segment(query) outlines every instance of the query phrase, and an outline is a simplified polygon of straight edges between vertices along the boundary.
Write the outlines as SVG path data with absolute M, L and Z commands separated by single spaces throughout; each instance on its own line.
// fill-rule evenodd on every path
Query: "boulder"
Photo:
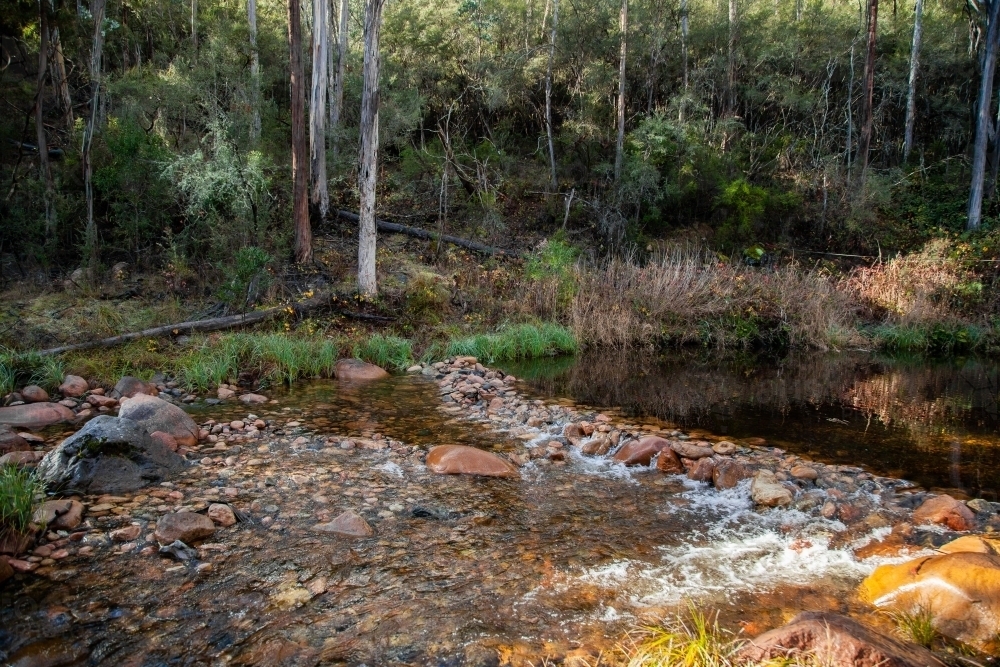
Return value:
M 589 455 L 599 456 L 603 456 L 609 452 L 612 447 L 612 442 L 610 437 L 604 433 L 595 437 L 589 441 L 582 444 L 580 448 L 582 453 Z
M 36 509 L 33 518 L 33 522 L 50 530 L 74 530 L 82 521 L 84 508 L 82 503 L 74 499 L 46 500 Z
M 0 456 L 0 467 L 9 465 L 26 468 L 33 468 L 45 456 L 44 452 L 26 451 L 15 451 Z
M 943 663 L 924 647 L 895 639 L 877 632 L 847 617 L 838 614 L 819 612 L 805 612 L 796 616 L 786 625 L 763 634 L 747 643 L 740 651 L 738 658 L 741 662 L 762 663 L 770 660 L 795 659 L 803 655 L 811 656 L 804 664 L 814 664 L 826 667 L 945 667 Z
M 48 393 L 42 388 L 36 385 L 30 385 L 23 388 L 20 393 L 25 401 L 29 403 L 37 403 L 46 402 L 50 399 Z
M 191 447 L 197 444 L 200 430 L 192 418 L 179 407 L 159 398 L 140 393 L 122 401 L 119 416 L 137 422 L 150 433 L 160 431 L 169 434 L 177 441 L 178 445 Z
M 0 559 L 0 585 L 4 582 L 14 576 L 14 570 L 5 559 Z
M 654 456 L 671 445 L 667 440 L 654 436 L 648 436 L 638 440 L 633 440 L 622 446 L 612 459 L 623 463 L 627 466 L 648 466 Z
M 89 391 L 89 383 L 82 377 L 74 375 L 66 375 L 62 383 L 58 388 L 59 393 L 66 397 L 78 397 L 82 396 Z
M 213 535 L 216 529 L 215 524 L 210 518 L 204 515 L 192 512 L 180 512 L 165 515 L 158 520 L 154 533 L 154 538 L 161 544 L 170 544 L 178 540 L 187 544 L 208 538 Z
M 216 525 L 223 527 L 229 527 L 237 523 L 235 514 L 229 505 L 222 503 L 214 503 L 208 506 L 207 515 Z
M 563 430 L 563 435 L 570 444 L 574 446 L 580 447 L 585 436 L 584 430 L 580 424 L 576 423 L 568 423 Z
M 117 383 L 111 393 L 111 397 L 119 399 L 130 398 L 138 394 L 155 396 L 159 393 L 154 386 L 138 378 L 130 376 L 123 376 Z
M 956 531 L 965 531 L 972 530 L 975 525 L 975 515 L 965 504 L 949 495 L 941 495 L 926 500 L 913 514 L 913 523 L 917 525 L 926 524 L 935 524 L 944 526 Z
M 474 447 L 459 445 L 444 445 L 431 448 L 428 452 L 426 460 L 426 466 L 434 472 L 441 474 L 465 474 L 496 477 L 520 477 L 515 465 L 492 453 Z
M 679 474 L 684 472 L 684 467 L 676 453 L 669 447 L 665 447 L 658 453 L 656 466 L 659 471 L 669 474 Z
M 956 539 L 940 547 L 939 550 L 943 553 L 960 553 L 964 552 L 989 554 L 996 555 L 1000 546 L 1000 541 L 983 537 L 978 535 L 968 535 Z
M 369 381 L 383 379 L 389 377 L 389 374 L 383 369 L 375 365 L 367 363 L 358 359 L 341 359 L 336 364 L 334 373 L 337 380 L 350 381 Z
M 184 468 L 185 460 L 151 438 L 143 427 L 135 421 L 105 415 L 96 417 L 44 457 L 38 467 L 39 476 L 50 489 L 95 494 L 133 491 L 149 484 L 163 481 Z
M 177 441 L 171 434 L 160 431 L 155 431 L 149 434 L 153 440 L 158 442 L 171 451 L 176 452 L 179 446 Z
M 0 423 L 15 427 L 35 429 L 43 428 L 61 422 L 72 422 L 75 418 L 74 413 L 67 407 L 54 403 L 30 403 L 21 405 L 0 408 Z
M 373 536 L 374 530 L 364 518 L 352 510 L 348 510 L 339 515 L 330 522 L 313 526 L 313 531 L 357 538 Z
M 669 446 L 680 456 L 684 458 L 695 460 L 712 456 L 714 453 L 713 448 L 688 442 L 678 441 L 672 441 Z
M 700 458 L 691 465 L 686 476 L 694 481 L 707 482 L 712 483 L 716 463 L 710 458 Z
M 27 441 L 8 426 L 4 425 L 0 425 L 0 456 L 10 452 L 26 451 L 30 451 L 31 447 Z
M 877 607 L 893 611 L 913 614 L 928 610 L 932 615 L 934 627 L 943 634 L 968 643 L 978 644 L 995 639 L 1000 622 L 1000 556 L 980 553 L 961 552 L 920 558 L 900 564 L 879 566 L 861 585 L 862 596 Z
M 736 461 L 729 459 L 723 459 L 717 463 L 713 471 L 712 480 L 715 487 L 720 490 L 730 489 L 738 485 L 742 480 L 752 478 L 753 472 L 744 465 Z
M 771 507 L 785 506 L 792 502 L 793 496 L 791 491 L 778 482 L 773 472 L 769 470 L 760 470 L 754 475 L 751 487 L 751 498 L 755 504 Z

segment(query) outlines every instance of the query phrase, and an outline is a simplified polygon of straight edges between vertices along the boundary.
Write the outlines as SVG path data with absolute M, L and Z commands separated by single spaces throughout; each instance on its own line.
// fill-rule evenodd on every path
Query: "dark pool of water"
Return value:
M 759 436 L 782 448 L 822 461 L 862 465 L 877 473 L 909 479 L 928 488 L 962 489 L 966 494 L 998 500 L 1000 492 L 1000 366 L 995 360 L 971 358 L 945 361 L 895 359 L 860 353 L 836 354 L 803 354 L 777 359 L 744 356 L 724 358 L 679 353 L 662 356 L 596 353 L 575 358 L 549 359 L 507 366 L 510 371 L 527 380 L 532 391 L 542 396 L 561 396 L 597 406 L 617 406 L 627 415 L 659 417 L 685 428 L 699 428 L 736 438 Z

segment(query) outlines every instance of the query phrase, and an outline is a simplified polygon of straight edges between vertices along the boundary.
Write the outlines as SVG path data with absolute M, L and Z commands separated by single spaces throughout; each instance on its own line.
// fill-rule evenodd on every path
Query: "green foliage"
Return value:
M 937 323 L 930 325 L 880 325 L 861 328 L 861 333 L 867 337 L 880 349 L 895 352 L 924 353 L 941 356 L 945 356 L 975 349 L 988 339 L 986 335 L 979 327 L 960 324 Z
M 777 218 L 798 204 L 799 198 L 793 193 L 778 193 L 750 183 L 745 178 L 739 178 L 727 184 L 716 200 L 716 205 L 725 209 L 727 216 L 723 225 L 719 231 L 721 241 L 732 243 L 749 241 L 758 236 L 773 236 L 773 230 L 764 229 L 764 224 L 768 222 L 774 224 Z
M 443 277 L 422 270 L 408 280 L 404 289 L 404 295 L 407 310 L 411 317 L 433 323 L 439 322 L 447 307 L 450 293 Z
M 337 344 L 324 338 L 298 337 L 285 334 L 242 333 L 224 335 L 215 340 L 207 339 L 203 345 L 173 362 L 176 375 L 181 383 L 192 390 L 205 391 L 220 384 L 235 381 L 241 374 L 250 373 L 259 383 L 290 383 L 301 378 L 331 377 L 339 352 Z
M 404 370 L 413 364 L 412 345 L 411 340 L 389 335 L 375 334 L 355 345 L 353 352 L 355 357 L 384 368 L 398 370 Z
M 895 623 L 900 634 L 907 640 L 928 648 L 932 646 L 939 634 L 933 623 L 934 619 L 933 614 L 929 608 L 920 607 L 913 612 L 894 612 L 889 615 Z
M 17 536 L 26 532 L 32 519 L 37 500 L 44 495 L 43 486 L 32 470 L 23 469 L 17 466 L 8 465 L 0 467 L 0 540 L 8 535 Z
M 492 334 L 482 334 L 474 336 L 454 339 L 448 344 L 447 351 L 448 356 L 474 356 L 488 364 L 499 362 L 575 353 L 579 347 L 572 332 L 563 326 L 553 323 L 544 323 L 539 325 L 527 324 L 509 325 Z
M 558 294 L 560 301 L 564 304 L 570 300 L 575 293 L 577 288 L 574 268 L 580 254 L 580 250 L 566 242 L 560 233 L 547 240 L 530 256 L 525 264 L 525 276 L 533 281 L 546 280 L 555 280 L 558 286 Z
M 20 352 L 0 349 L 0 396 L 27 385 L 35 384 L 49 391 L 55 390 L 62 382 L 64 375 L 64 366 L 62 360 L 54 356 L 43 356 L 33 352 Z
M 271 277 L 266 269 L 272 258 L 267 252 L 260 248 L 253 246 L 249 246 L 240 249 L 236 254 L 232 264 L 225 271 L 226 278 L 220 290 L 219 297 L 231 307 L 243 311 L 254 304 L 261 294 L 269 285 Z

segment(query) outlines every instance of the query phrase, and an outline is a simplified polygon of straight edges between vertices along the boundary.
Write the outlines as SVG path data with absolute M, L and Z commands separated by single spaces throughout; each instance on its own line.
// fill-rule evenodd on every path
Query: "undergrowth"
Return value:
M 470 336 L 451 340 L 446 349 L 447 356 L 474 356 L 485 363 L 491 363 L 576 353 L 578 349 L 578 342 L 572 331 L 558 324 L 552 323 L 543 323 L 538 325 L 530 324 L 506 325 L 495 333 Z
M 33 471 L 20 468 L 16 466 L 1 466 L 0 471 L 0 539 L 9 536 L 16 536 L 26 532 L 32 519 L 37 500 L 43 493 L 43 488 Z
M 391 335 L 375 334 L 355 345 L 352 351 L 355 357 L 387 369 L 404 370 L 413 364 L 413 353 L 412 344 L 410 340 Z
M 55 356 L 43 356 L 33 352 L 18 352 L 10 350 L 0 350 L 0 397 L 18 388 L 34 384 L 51 391 L 57 388 L 62 382 L 64 375 L 64 366 L 62 360 Z

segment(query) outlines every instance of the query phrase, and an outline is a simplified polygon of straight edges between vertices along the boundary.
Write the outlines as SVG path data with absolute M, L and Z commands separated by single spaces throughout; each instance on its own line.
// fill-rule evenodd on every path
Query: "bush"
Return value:
M 270 283 L 271 277 L 266 269 L 272 258 L 267 252 L 255 246 L 248 246 L 242 248 L 237 252 L 233 263 L 226 271 L 225 281 L 220 289 L 219 296 L 224 301 L 232 308 L 238 309 L 243 312 L 256 302 L 261 294 Z

